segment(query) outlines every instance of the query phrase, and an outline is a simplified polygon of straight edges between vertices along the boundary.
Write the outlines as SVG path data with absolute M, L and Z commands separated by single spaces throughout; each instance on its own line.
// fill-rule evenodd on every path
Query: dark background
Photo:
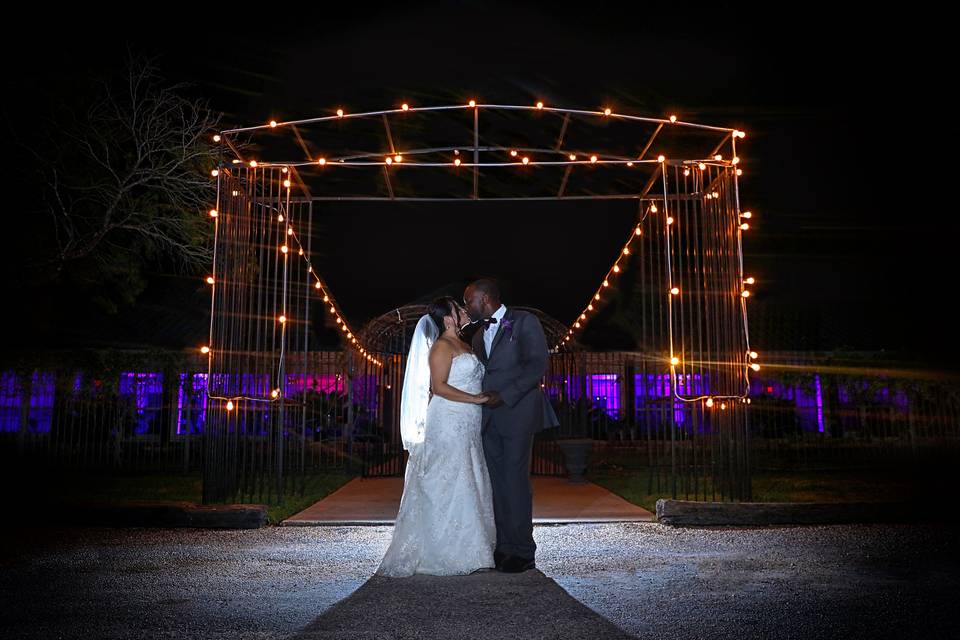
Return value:
M 142 5 L 134 14 L 64 10 L 30 21 L 35 34 L 7 64 L 4 116 L 7 126 L 25 131 L 40 124 L 44 110 L 85 90 L 89 74 L 121 69 L 127 48 L 153 56 L 169 80 L 191 82 L 190 92 L 223 112 L 226 126 L 323 115 L 342 105 L 354 112 L 394 107 L 404 100 L 426 106 L 475 97 L 503 104 L 529 104 L 541 98 L 556 106 L 593 109 L 608 105 L 627 113 L 660 116 L 678 112 L 686 120 L 744 128 L 741 203 L 756 213 L 745 241 L 745 268 L 760 281 L 749 306 L 757 349 L 855 349 L 893 351 L 948 367 L 957 353 L 954 326 L 956 208 L 952 174 L 958 132 L 946 96 L 954 72 L 948 19 L 917 4 L 840 14 L 838 4 L 782 4 L 757 8 L 721 2 L 705 5 L 595 2 L 574 4 L 499 2 L 319 4 L 310 10 L 283 3 L 253 7 Z M 634 204 L 588 203 L 335 205 L 320 209 L 314 243 L 317 263 L 353 325 L 444 289 L 456 292 L 473 276 L 488 274 L 502 278 L 509 303 L 539 307 L 566 324 L 575 316 L 602 278 L 636 218 Z M 204 342 L 208 292 L 198 279 L 157 270 L 137 306 L 108 319 L 82 299 L 18 292 L 25 328 L 13 338 L 55 343 L 128 338 L 182 347 Z M 6 258 L 21 256 L 36 204 L 25 182 L 10 180 Z M 513 228 L 505 243 L 487 243 L 476 225 Z M 590 332 L 599 346 L 618 346 L 604 340 L 602 315 Z

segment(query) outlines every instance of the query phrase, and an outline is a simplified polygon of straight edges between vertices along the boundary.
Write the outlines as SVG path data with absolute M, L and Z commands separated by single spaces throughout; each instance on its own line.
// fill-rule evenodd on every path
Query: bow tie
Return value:
M 484 331 L 486 331 L 490 326 L 495 324 L 497 323 L 497 319 L 493 317 L 489 317 L 491 318 L 487 318 L 483 319 L 484 325 Z

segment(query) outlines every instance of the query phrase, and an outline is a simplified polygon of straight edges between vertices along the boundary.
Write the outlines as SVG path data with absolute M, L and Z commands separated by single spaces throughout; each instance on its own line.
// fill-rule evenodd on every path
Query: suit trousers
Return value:
M 503 425 L 503 430 L 499 429 L 494 415 L 482 434 L 484 451 L 491 482 L 497 533 L 496 551 L 528 559 L 535 559 L 536 544 L 533 537 L 532 510 L 532 488 L 530 473 L 534 433 L 524 429 L 511 429 L 511 424 Z

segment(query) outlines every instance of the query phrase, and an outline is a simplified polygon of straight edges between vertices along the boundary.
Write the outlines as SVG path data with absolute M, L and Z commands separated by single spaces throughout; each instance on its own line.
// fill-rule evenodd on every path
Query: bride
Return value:
M 489 397 L 480 392 L 485 367 L 459 335 L 459 328 L 470 322 L 466 311 L 450 296 L 434 299 L 416 326 L 407 361 L 401 398 L 400 432 L 404 448 L 409 452 L 402 496 L 390 544 L 375 574 L 394 577 L 408 576 L 418 573 L 437 575 L 463 575 L 482 569 L 495 567 L 493 553 L 497 541 L 490 480 L 484 456 L 481 435 L 481 406 Z

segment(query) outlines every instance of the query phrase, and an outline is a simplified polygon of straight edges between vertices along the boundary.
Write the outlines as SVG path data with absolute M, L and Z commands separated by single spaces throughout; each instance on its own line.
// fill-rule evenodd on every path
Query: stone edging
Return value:
M 705 502 L 665 499 L 658 499 L 656 503 L 657 522 L 669 525 L 759 525 L 786 524 L 825 524 L 899 522 L 916 520 L 915 515 L 909 513 L 907 504 L 883 502 L 869 503 L 782 503 L 736 502 Z

